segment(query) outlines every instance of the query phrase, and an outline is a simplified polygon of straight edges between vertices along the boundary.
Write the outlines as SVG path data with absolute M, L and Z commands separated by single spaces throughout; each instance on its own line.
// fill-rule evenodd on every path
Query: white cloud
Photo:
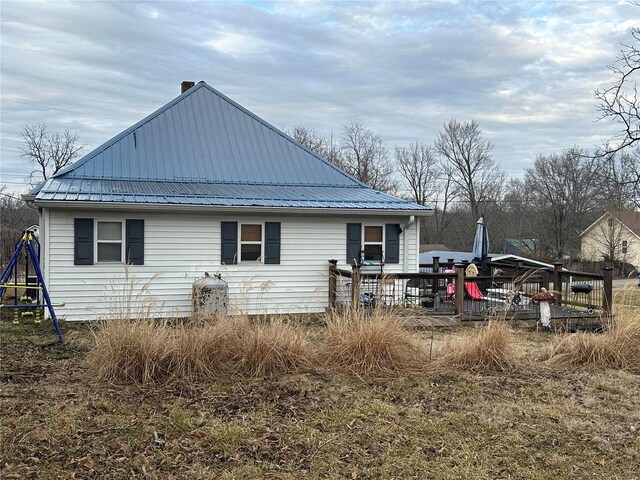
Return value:
M 355 119 L 368 122 L 391 144 L 433 140 L 444 122 L 453 117 L 463 120 L 478 119 L 510 174 L 517 175 L 543 149 L 600 141 L 617 132 L 614 125 L 596 122 L 593 91 L 612 81 L 605 66 L 613 61 L 631 24 L 637 23 L 639 9 L 626 3 L 600 2 L 504 2 L 313 2 L 227 3 L 205 2 L 3 2 L 1 24 L 2 138 L 17 146 L 21 124 L 44 121 L 54 129 L 72 129 L 86 142 L 95 147 L 178 95 L 181 80 L 204 80 L 275 125 L 287 128 L 302 122 L 324 133 L 338 133 L 342 124 Z M 12 147 L 2 147 L 2 173 L 18 174 L 26 169 Z

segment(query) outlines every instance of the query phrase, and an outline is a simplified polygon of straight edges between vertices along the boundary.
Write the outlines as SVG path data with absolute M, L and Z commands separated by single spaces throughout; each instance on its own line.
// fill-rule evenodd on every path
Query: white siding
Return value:
M 352 222 L 372 224 L 400 223 L 403 228 L 410 217 L 299 216 L 293 215 L 268 216 L 174 213 L 79 211 L 48 209 L 46 228 L 46 276 L 52 300 L 56 303 L 64 302 L 66 307 L 57 307 L 56 314 L 69 320 L 86 320 L 109 316 L 110 310 L 121 307 L 130 296 L 126 294 L 133 284 L 134 299 L 152 299 L 154 316 L 187 316 L 190 312 L 191 284 L 205 272 L 220 273 L 229 286 L 230 306 L 233 311 L 253 314 L 264 313 L 323 312 L 328 304 L 328 259 L 339 259 L 338 266 L 346 267 L 346 224 Z M 74 265 L 74 221 L 76 217 L 104 220 L 145 219 L 145 264 L 128 266 L 128 278 L 123 264 Z M 229 266 L 220 266 L 220 221 L 256 222 L 273 221 L 281 222 L 281 265 L 266 265 L 253 262 Z M 407 263 L 410 271 L 418 271 L 418 222 L 412 224 L 400 238 L 400 264 L 385 266 L 385 272 L 403 271 L 405 242 L 403 236 L 407 235 L 408 254 Z

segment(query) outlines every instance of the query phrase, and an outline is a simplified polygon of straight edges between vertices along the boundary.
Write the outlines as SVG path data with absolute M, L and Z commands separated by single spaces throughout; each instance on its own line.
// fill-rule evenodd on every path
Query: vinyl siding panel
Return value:
M 66 306 L 55 309 L 58 315 L 68 320 L 88 320 L 113 317 L 115 312 L 121 312 L 128 298 L 136 309 L 150 310 L 149 314 L 158 317 L 190 315 L 191 284 L 205 273 L 220 273 L 229 286 L 230 306 L 232 313 L 277 313 L 322 312 L 327 308 L 328 294 L 327 259 L 339 259 L 338 267 L 347 268 L 343 258 L 346 246 L 346 224 L 356 222 L 365 224 L 406 223 L 409 217 L 337 216 L 316 217 L 292 215 L 260 217 L 252 215 L 217 215 L 202 213 L 187 214 L 126 212 L 80 211 L 48 209 L 47 267 L 48 287 L 54 302 L 64 302 Z M 125 266 L 119 263 L 97 263 L 93 265 L 74 265 L 74 221 L 75 217 L 117 221 L 133 218 L 145 220 L 144 265 Z M 242 262 L 237 265 L 221 265 L 220 258 L 221 221 L 257 222 L 281 222 L 280 264 L 270 265 L 253 262 Z M 404 260 L 404 234 L 408 235 L 408 265 L 410 271 L 418 271 L 417 222 L 400 237 L 400 263 L 385 267 L 385 272 L 402 272 Z

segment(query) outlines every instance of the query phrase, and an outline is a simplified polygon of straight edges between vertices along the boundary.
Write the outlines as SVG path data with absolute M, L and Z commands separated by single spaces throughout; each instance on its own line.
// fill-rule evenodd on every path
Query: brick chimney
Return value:
M 181 93 L 184 93 L 195 85 L 195 82 L 191 81 L 183 81 L 181 84 Z

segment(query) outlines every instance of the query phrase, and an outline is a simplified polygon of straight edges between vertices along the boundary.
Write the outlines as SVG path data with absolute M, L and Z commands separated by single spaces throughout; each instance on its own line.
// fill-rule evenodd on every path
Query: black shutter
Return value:
M 385 263 L 400 263 L 400 234 L 402 230 L 399 224 L 386 224 L 385 227 L 386 230 L 385 235 L 385 255 L 384 259 Z
M 126 262 L 133 265 L 144 265 L 144 220 L 140 220 L 126 219 Z
M 74 265 L 92 265 L 94 262 L 93 251 L 94 253 L 94 220 L 91 218 L 74 218 Z
M 360 265 L 361 259 L 361 250 L 362 246 L 361 241 L 362 231 L 362 227 L 360 223 L 347 223 L 347 228 L 346 264 L 354 264 L 354 258 L 356 263 Z
M 265 222 L 265 255 L 264 264 L 280 264 L 281 233 L 281 226 L 280 222 Z
M 237 254 L 238 234 L 238 222 L 221 222 L 221 263 L 227 265 L 237 264 L 238 262 Z

